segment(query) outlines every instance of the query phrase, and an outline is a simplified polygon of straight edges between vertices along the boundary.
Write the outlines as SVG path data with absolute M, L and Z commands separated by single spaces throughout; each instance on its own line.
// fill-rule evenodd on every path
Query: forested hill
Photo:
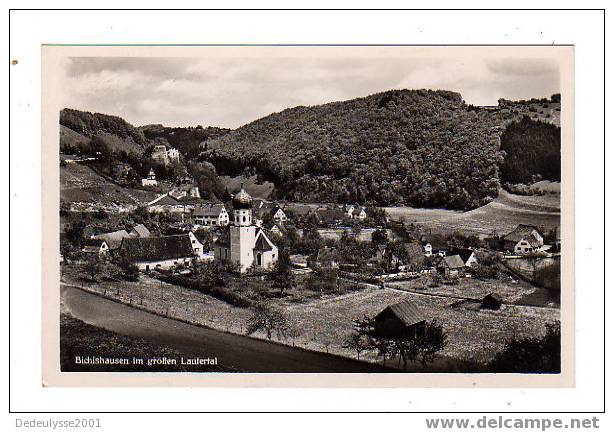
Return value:
M 207 140 L 219 137 L 228 133 L 230 129 L 214 127 L 204 127 L 200 126 L 192 127 L 166 127 L 157 123 L 156 125 L 149 125 L 138 127 L 138 130 L 142 132 L 144 136 L 150 139 L 164 139 L 168 142 L 170 146 L 177 148 L 186 158 L 191 159 L 196 158 L 200 152 L 200 143 Z
M 501 137 L 501 148 L 505 153 L 504 162 L 501 168 L 501 179 L 503 183 L 531 183 L 541 180 L 561 181 L 561 133 L 560 128 L 554 125 L 524 117 L 521 121 L 512 123 L 507 127 Z
M 276 198 L 307 201 L 356 202 L 381 205 L 406 205 L 463 209 L 477 207 L 497 196 L 499 185 L 499 167 L 503 162 L 498 140 L 505 123 L 490 112 L 465 105 L 460 94 L 447 91 L 415 90 L 395 90 L 351 100 L 310 107 L 297 107 L 267 116 L 205 143 L 201 157 L 215 165 L 219 173 L 230 174 L 252 171 L 275 183 Z
M 93 113 L 66 108 L 60 111 L 60 124 L 71 131 L 90 139 L 95 138 L 100 141 L 113 150 L 122 151 L 129 153 L 142 153 L 149 144 L 149 140 L 145 137 L 143 133 L 120 117 L 116 116 L 98 113 Z M 72 146 L 79 143 L 79 139 L 65 142 L 60 142 L 61 150 L 68 152 L 75 150 Z M 89 144 L 89 140 L 84 141 Z

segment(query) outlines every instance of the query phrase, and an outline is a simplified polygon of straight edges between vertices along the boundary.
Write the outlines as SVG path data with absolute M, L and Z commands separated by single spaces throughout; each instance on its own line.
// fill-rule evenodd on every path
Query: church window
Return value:
M 244 215 L 243 217 L 243 222 L 247 221 L 246 220 L 246 218 Z

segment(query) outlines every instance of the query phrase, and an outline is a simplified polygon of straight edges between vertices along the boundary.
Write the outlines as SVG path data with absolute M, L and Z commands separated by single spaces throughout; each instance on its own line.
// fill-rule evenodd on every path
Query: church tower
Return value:
M 242 186 L 240 191 L 232 198 L 233 212 L 230 229 L 230 258 L 232 263 L 239 266 L 240 272 L 244 272 L 252 266 L 254 259 L 254 248 L 256 241 L 257 227 L 252 224 L 253 215 L 252 210 L 253 201 L 251 196 L 244 190 Z

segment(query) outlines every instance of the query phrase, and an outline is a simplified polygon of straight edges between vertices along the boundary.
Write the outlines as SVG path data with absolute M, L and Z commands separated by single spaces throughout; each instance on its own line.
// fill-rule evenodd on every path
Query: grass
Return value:
M 449 337 L 449 345 L 442 354 L 461 363 L 466 362 L 486 362 L 502 349 L 507 338 L 540 335 L 544 330 L 544 324 L 559 318 L 559 309 L 505 304 L 500 311 L 482 311 L 475 307 L 476 303 L 465 303 L 455 298 L 437 297 L 398 290 L 368 288 L 339 294 L 300 296 L 300 291 L 284 298 L 272 298 L 268 302 L 281 308 L 299 334 L 293 339 L 283 339 L 278 342 L 355 358 L 355 353 L 342 347 L 345 337 L 353 331 L 352 320 L 367 315 L 372 316 L 391 304 L 407 299 L 412 300 L 422 311 L 428 319 L 436 319 L 442 324 Z M 122 302 L 160 314 L 234 333 L 244 334 L 251 310 L 234 307 L 205 294 L 143 276 L 139 282 L 107 282 L 86 286 L 85 288 Z M 489 284 L 462 282 L 454 288 L 456 295 L 479 298 L 483 293 L 493 291 L 501 293 L 507 302 L 532 293 L 525 286 L 513 287 L 500 282 Z M 360 358 L 371 361 L 377 361 L 374 353 L 364 353 Z M 264 333 L 255 333 L 254 337 L 265 339 Z M 448 286 L 442 286 L 440 290 L 450 290 Z
M 489 235 L 495 230 L 500 234 L 508 233 L 521 223 L 541 226 L 547 229 L 560 226 L 560 199 L 557 195 L 529 196 L 514 195 L 502 190 L 498 198 L 486 205 L 470 211 L 463 212 L 441 209 L 416 209 L 408 207 L 392 208 L 385 209 L 392 219 L 397 220 L 404 219 L 407 223 L 412 222 L 424 227 L 444 232 L 450 232 L 457 231 L 463 233 L 485 236 Z
M 436 287 L 429 287 L 429 277 L 423 276 L 416 279 L 405 281 L 391 282 L 387 284 L 389 287 L 401 290 L 410 291 L 431 295 L 437 295 L 468 298 L 477 301 L 481 301 L 486 294 L 495 293 L 500 295 L 504 302 L 509 303 L 518 303 L 522 298 L 535 292 L 536 288 L 525 282 L 521 281 L 513 285 L 509 279 L 493 280 L 488 280 L 484 281 L 472 278 L 460 278 L 457 284 L 442 284 Z
M 158 195 L 154 192 L 128 188 L 120 186 L 111 182 L 100 175 L 86 165 L 77 163 L 73 163 L 60 168 L 60 202 L 67 202 L 115 203 L 124 204 L 130 204 L 137 205 L 146 203 L 154 199 Z

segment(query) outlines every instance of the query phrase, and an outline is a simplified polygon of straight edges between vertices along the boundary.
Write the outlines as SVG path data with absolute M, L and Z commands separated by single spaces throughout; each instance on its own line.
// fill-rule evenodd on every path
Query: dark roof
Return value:
M 155 205 L 159 206 L 168 205 L 173 206 L 181 204 L 178 200 L 171 196 L 167 194 L 166 194 L 157 198 L 149 203 L 150 206 Z
M 86 239 L 84 243 L 84 246 L 92 246 L 100 248 L 105 241 L 106 243 L 106 240 L 99 238 L 89 238 L 91 239 Z
M 426 320 L 426 318 L 415 304 L 409 300 L 406 300 L 401 302 L 391 305 L 385 308 L 378 316 L 385 313 L 388 309 L 392 313 L 407 326 L 410 326 Z
M 190 238 L 187 234 L 158 237 L 136 238 L 127 238 L 123 239 L 120 249 L 120 253 L 131 261 L 135 262 L 168 260 L 170 259 L 190 257 L 194 256 Z
M 140 237 L 149 237 L 151 234 L 149 230 L 142 224 L 139 224 L 135 226 L 131 229 Z
M 534 248 L 538 248 L 541 246 L 538 240 L 532 235 L 527 235 L 529 236 L 522 237 L 519 241 L 525 240 L 530 246 Z
M 309 214 L 314 211 L 313 207 L 312 207 L 308 205 L 296 204 L 292 204 L 285 207 L 285 211 L 288 211 L 295 215 L 300 216 L 305 216 Z
M 420 257 L 420 258 L 424 257 L 424 252 L 423 248 L 420 244 L 413 242 L 406 242 L 408 243 L 403 243 L 403 247 L 406 251 L 409 257 L 411 258 Z
M 448 255 L 444 257 L 443 258 L 443 263 L 449 268 L 453 270 L 456 269 L 464 268 L 465 264 L 462 259 L 459 255 Z
M 316 214 L 320 220 L 325 221 L 332 221 L 341 220 L 347 217 L 347 213 L 342 210 L 338 208 L 331 209 L 320 209 L 316 210 Z
M 205 205 L 194 208 L 193 216 L 197 217 L 200 216 L 218 217 L 221 212 L 225 208 L 223 204 L 208 204 L 210 205 Z
M 269 243 L 265 238 L 263 234 L 262 234 L 260 235 L 259 235 L 254 247 L 254 250 L 261 251 L 271 251 L 272 249 L 271 245 Z
M 114 232 L 104 233 L 92 236 L 92 239 L 105 240 L 110 249 L 116 249 L 120 247 L 123 238 L 130 237 L 129 233 L 125 230 L 119 230 Z
M 474 252 L 470 249 L 462 248 L 451 248 L 448 254 L 451 255 L 458 255 L 462 259 L 464 263 L 466 263 Z
M 539 230 L 535 226 L 531 225 L 523 224 L 519 224 L 514 230 L 502 237 L 504 240 L 509 241 L 518 242 L 524 238 L 533 237 L 531 234 L 534 230 L 541 234 Z
M 499 294 L 495 293 L 488 293 L 484 298 L 484 300 L 490 299 L 494 300 L 498 302 L 502 302 L 502 298 Z

